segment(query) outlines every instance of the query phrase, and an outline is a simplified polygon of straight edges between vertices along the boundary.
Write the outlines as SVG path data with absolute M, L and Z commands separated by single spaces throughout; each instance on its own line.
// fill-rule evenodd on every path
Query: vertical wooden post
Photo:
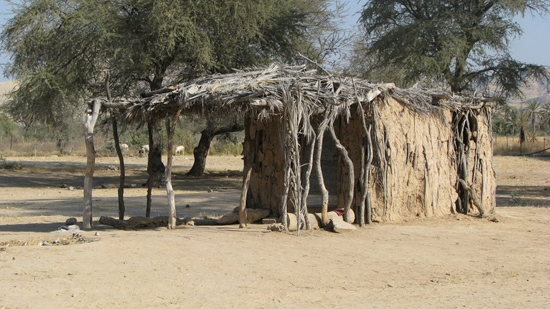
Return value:
M 176 215 L 175 200 L 175 196 L 171 182 L 171 173 L 173 161 L 173 142 L 174 128 L 171 124 L 170 118 L 166 116 L 166 127 L 168 139 L 167 146 L 167 165 L 165 171 L 165 184 L 167 193 L 168 207 L 168 229 L 176 229 Z
M 93 137 L 94 128 L 98 117 L 101 104 L 99 100 L 93 100 L 88 106 L 86 111 L 85 126 L 86 130 L 85 135 L 85 140 L 87 155 L 87 163 L 84 181 L 84 200 L 83 223 L 83 229 L 92 229 L 92 220 L 93 216 L 92 211 L 92 200 L 93 178 L 95 163 L 95 151 Z
M 175 229 L 177 225 L 176 214 L 175 200 L 175 196 L 171 181 L 171 173 L 173 162 L 173 139 L 176 125 L 183 108 L 180 108 L 172 118 L 166 117 L 166 127 L 168 140 L 167 145 L 167 165 L 165 169 L 165 183 L 167 194 L 168 205 L 169 209 L 168 213 L 168 229 Z
M 116 117 L 113 114 L 112 119 L 113 135 L 115 143 L 115 147 L 119 161 L 120 170 L 119 183 L 118 194 L 119 216 L 119 220 L 124 220 L 125 209 L 124 198 L 125 174 L 125 167 L 123 155 L 120 146 L 120 142 L 118 132 L 118 126 Z
M 114 109 L 111 112 L 111 118 L 116 152 L 119 160 L 120 172 L 118 194 L 119 216 L 119 220 L 124 220 L 125 207 L 124 202 L 125 171 L 125 167 L 124 162 L 122 151 L 120 147 L 120 142 L 118 132 L 118 125 Z M 112 101 L 110 90 L 110 73 L 107 73 L 105 84 L 106 92 L 109 103 Z
M 302 192 L 302 201 L 303 205 L 302 212 L 306 225 L 306 230 L 311 230 L 311 225 L 308 214 L 307 205 L 307 201 L 310 189 L 310 182 L 311 174 L 313 169 L 316 140 L 316 135 L 313 129 L 312 135 L 312 139 L 306 142 L 307 149 L 309 149 L 309 157 L 307 163 L 307 169 L 303 180 L 304 184 L 304 188 Z
M 146 209 L 146 217 L 150 217 L 151 208 L 152 202 L 152 190 L 154 179 L 154 174 L 152 161 L 154 148 L 155 147 L 154 142 L 153 133 L 155 129 L 154 127 L 155 125 L 153 120 L 149 120 L 147 124 L 148 130 L 148 143 L 149 147 L 147 165 L 147 171 L 148 175 L 147 186 Z

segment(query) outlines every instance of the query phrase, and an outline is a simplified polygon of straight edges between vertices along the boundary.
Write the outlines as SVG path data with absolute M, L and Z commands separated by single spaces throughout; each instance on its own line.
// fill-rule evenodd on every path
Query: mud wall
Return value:
M 245 131 L 244 152 L 245 164 L 252 164 L 252 169 L 250 187 L 248 191 L 247 202 L 247 208 L 256 208 L 269 209 L 273 215 L 280 216 L 281 197 L 284 190 L 284 162 L 280 137 L 281 123 L 280 118 L 276 117 L 269 119 L 258 119 L 255 117 L 250 117 L 245 120 Z
M 372 207 L 372 219 L 379 221 L 395 221 L 411 217 L 424 217 L 437 216 L 454 213 L 458 194 L 458 180 L 452 118 L 453 112 L 446 108 L 440 108 L 427 116 L 415 112 L 392 98 L 385 100 L 378 100 L 370 111 L 366 111 L 367 126 L 372 125 L 372 136 L 377 139 L 381 146 L 381 152 L 374 151 L 374 159 L 370 171 L 369 187 Z M 492 152 L 490 128 L 486 114 L 480 112 L 478 116 L 479 131 L 477 145 L 472 139 L 470 143 L 469 168 L 471 177 L 469 181 L 487 211 L 493 211 L 495 203 L 494 191 L 496 186 L 492 163 Z M 359 182 L 361 159 L 360 145 L 364 142 L 364 131 L 359 115 L 352 106 L 352 116 L 348 123 L 342 122 L 339 127 L 340 137 L 354 163 L 356 186 Z M 347 188 L 347 183 L 339 181 L 339 203 L 343 202 L 343 193 Z M 339 179 L 343 179 L 347 172 L 344 166 L 339 164 Z M 358 195 L 356 191 L 353 205 L 358 205 Z M 469 208 L 474 214 L 477 210 L 470 202 Z M 374 115 L 378 115 L 378 122 L 373 120 Z

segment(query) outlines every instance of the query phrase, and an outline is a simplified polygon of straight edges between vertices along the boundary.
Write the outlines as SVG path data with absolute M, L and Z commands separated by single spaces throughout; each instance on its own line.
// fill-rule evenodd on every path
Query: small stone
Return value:
M 262 220 L 262 224 L 273 224 L 277 223 L 277 219 L 273 218 L 265 218 L 263 219 Z
M 71 225 L 67 226 L 67 225 L 61 227 L 58 231 L 63 232 L 71 232 L 78 231 L 80 230 L 79 226 L 75 224 L 76 225 Z
M 284 227 L 283 224 L 277 223 L 273 224 L 271 224 L 267 226 L 267 230 L 273 231 L 280 232 L 284 231 Z
M 65 223 L 67 226 L 76 225 L 78 221 L 77 220 L 76 218 L 72 217 L 73 218 L 68 218 Z
M 99 236 L 99 232 L 96 231 L 94 235 L 97 236 Z
M 188 204 L 185 205 L 186 208 L 190 208 L 191 206 Z

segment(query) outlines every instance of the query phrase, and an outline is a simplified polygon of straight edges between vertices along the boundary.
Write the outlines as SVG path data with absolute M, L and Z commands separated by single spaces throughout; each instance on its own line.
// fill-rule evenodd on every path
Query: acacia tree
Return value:
M 94 0 L 36 0 L 30 1 L 12 2 L 15 16 L 9 20 L 1 35 L 2 47 L 13 56 L 5 74 L 17 78 L 21 86 L 12 94 L 8 109 L 15 119 L 31 124 L 40 121 L 59 127 L 59 122 L 67 118 L 68 111 L 81 109 L 80 104 L 85 97 L 104 95 L 108 88 L 114 97 L 158 90 L 169 84 L 183 81 L 204 73 L 227 72 L 232 69 L 261 65 L 274 59 L 289 60 L 299 44 L 303 42 L 309 16 L 320 13 L 307 4 L 308 0 L 214 0 L 210 1 L 132 0 L 98 1 Z M 160 162 L 159 124 L 152 119 L 148 124 L 150 155 L 148 159 L 149 184 L 146 209 L 150 209 L 152 184 Z M 323 3 L 329 0 L 318 0 L 314 3 Z M 105 80 L 110 81 L 106 88 Z
M 370 0 L 365 4 L 361 13 L 360 23 L 364 30 L 364 47 L 367 54 L 375 58 L 369 71 L 378 71 L 384 68 L 400 68 L 405 81 L 414 83 L 420 80 L 442 81 L 448 85 L 453 93 L 485 89 L 490 85 L 496 85 L 499 93 L 510 95 L 520 94 L 519 87 L 531 77 L 548 79 L 548 74 L 542 66 L 523 63 L 515 60 L 510 56 L 508 42 L 513 36 L 521 34 L 520 26 L 511 19 L 515 16 L 527 13 L 548 14 L 550 1 L 546 0 L 440 0 L 436 1 L 418 0 Z
M 304 63 L 306 58 L 318 64 L 328 64 L 332 66 L 331 57 L 341 52 L 342 48 L 347 42 L 348 35 L 340 28 L 338 22 L 344 15 L 342 4 L 336 0 L 292 0 L 290 6 L 283 9 L 283 13 L 279 12 L 281 3 L 277 1 L 266 1 L 276 6 L 264 6 L 260 15 L 253 17 L 239 5 L 233 10 L 222 8 L 214 14 L 208 22 L 212 24 L 212 35 L 208 37 L 212 45 L 212 59 L 216 65 L 209 71 L 212 73 L 228 73 L 234 68 L 240 68 L 261 65 L 265 65 L 274 60 L 290 63 Z M 187 175 L 199 176 L 204 173 L 207 157 L 211 142 L 217 135 L 232 132 L 241 131 L 244 126 L 242 119 L 233 115 L 210 115 L 202 132 L 198 145 L 193 149 L 194 163 Z M 249 37 L 235 34 L 243 31 L 240 29 L 251 23 L 256 27 L 267 28 L 258 33 L 259 37 Z M 274 18 L 269 16 L 277 16 L 266 24 L 263 18 Z M 227 21 L 237 18 L 235 23 Z M 229 18 L 224 18 L 227 14 L 231 14 Z

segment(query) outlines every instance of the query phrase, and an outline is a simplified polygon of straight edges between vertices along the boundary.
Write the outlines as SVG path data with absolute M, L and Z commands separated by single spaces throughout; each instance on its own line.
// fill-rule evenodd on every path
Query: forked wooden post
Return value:
M 83 223 L 83 229 L 92 229 L 92 220 L 93 216 L 92 211 L 92 200 L 93 178 L 95 163 L 95 152 L 93 136 L 94 128 L 98 117 L 101 104 L 99 100 L 93 100 L 89 105 L 86 111 L 85 126 L 86 130 L 85 135 L 85 140 L 87 155 L 87 163 L 84 181 L 84 200 Z
M 181 107 L 174 116 L 170 120 L 170 117 L 166 117 L 166 127 L 168 139 L 167 146 L 167 165 L 165 171 L 165 183 L 166 187 L 168 204 L 169 208 L 168 221 L 167 229 L 175 229 L 177 225 L 176 211 L 175 202 L 175 194 L 172 185 L 171 180 L 171 176 L 173 161 L 173 140 L 175 128 L 180 115 L 183 109 Z

